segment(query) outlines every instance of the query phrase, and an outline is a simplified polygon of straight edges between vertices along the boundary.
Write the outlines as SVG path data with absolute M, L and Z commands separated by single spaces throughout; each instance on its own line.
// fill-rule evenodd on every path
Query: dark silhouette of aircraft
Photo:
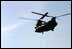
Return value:
M 37 22 L 35 29 L 36 29 L 35 32 L 42 33 L 42 34 L 46 31 L 50 31 L 50 30 L 54 31 L 55 27 L 59 24 L 56 22 L 56 18 L 64 16 L 71 14 L 71 13 L 64 14 L 59 16 L 55 16 L 55 17 L 47 15 L 48 13 L 47 11 L 45 14 L 35 13 L 37 12 L 32 12 L 32 13 L 40 15 L 41 15 L 43 16 L 39 19 L 35 19 L 25 18 L 19 18 L 21 19 L 34 20 L 38 21 Z M 52 17 L 50 21 L 46 22 L 41 20 L 45 17 Z
M 50 30 L 54 31 L 54 28 L 57 26 L 56 17 L 53 17 L 50 21 L 46 22 L 42 21 L 45 22 L 39 26 L 36 26 L 38 27 L 34 29 L 36 29 L 35 32 L 37 32 L 41 33 L 42 32 L 43 33 L 45 31 L 49 31 Z

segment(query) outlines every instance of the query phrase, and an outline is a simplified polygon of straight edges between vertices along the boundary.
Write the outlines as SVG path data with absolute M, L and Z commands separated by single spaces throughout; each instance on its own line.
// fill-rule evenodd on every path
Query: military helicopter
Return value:
M 34 31 L 38 33 L 42 33 L 42 34 L 46 31 L 50 31 L 50 30 L 54 31 L 55 27 L 59 24 L 56 22 L 56 18 L 64 16 L 71 14 L 71 13 L 64 14 L 59 16 L 55 16 L 55 17 L 47 15 L 48 13 L 47 11 L 45 14 L 41 14 L 36 12 L 32 12 L 32 13 L 37 14 L 43 16 L 39 19 L 35 19 L 25 18 L 21 18 L 20 16 L 20 19 L 24 19 L 31 20 L 36 20 L 37 22 L 35 29 L 37 29 Z M 47 22 L 41 20 L 45 17 L 52 17 L 51 20 Z

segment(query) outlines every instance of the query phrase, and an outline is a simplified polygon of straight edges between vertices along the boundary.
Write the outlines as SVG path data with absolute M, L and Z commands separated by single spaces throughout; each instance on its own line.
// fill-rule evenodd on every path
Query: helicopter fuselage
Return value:
M 42 25 L 37 27 L 35 31 L 36 32 L 40 33 L 46 31 L 52 30 L 53 32 L 54 28 L 58 25 L 57 24 L 56 20 L 51 20 L 49 21 L 44 24 L 42 24 Z

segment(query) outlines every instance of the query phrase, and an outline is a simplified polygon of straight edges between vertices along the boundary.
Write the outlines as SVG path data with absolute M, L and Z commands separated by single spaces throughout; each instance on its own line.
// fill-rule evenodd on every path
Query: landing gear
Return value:
M 41 33 L 44 34 L 44 32 Z
M 51 30 L 54 31 L 54 29 Z

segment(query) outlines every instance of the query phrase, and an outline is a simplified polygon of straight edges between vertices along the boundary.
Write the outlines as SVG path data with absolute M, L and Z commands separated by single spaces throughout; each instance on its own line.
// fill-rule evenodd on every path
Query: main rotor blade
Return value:
M 19 19 L 31 20 L 39 21 L 37 20 L 39 19 L 35 19 L 25 18 L 19 17 Z
M 59 15 L 61 16 L 57 16 L 55 17 L 60 17 L 72 14 L 70 13 L 66 13 L 68 14 Z
M 32 13 L 40 15 L 44 15 L 39 13 L 34 12 L 32 12 Z
M 46 15 L 48 16 L 46 17 L 54 17 L 52 16 Z

